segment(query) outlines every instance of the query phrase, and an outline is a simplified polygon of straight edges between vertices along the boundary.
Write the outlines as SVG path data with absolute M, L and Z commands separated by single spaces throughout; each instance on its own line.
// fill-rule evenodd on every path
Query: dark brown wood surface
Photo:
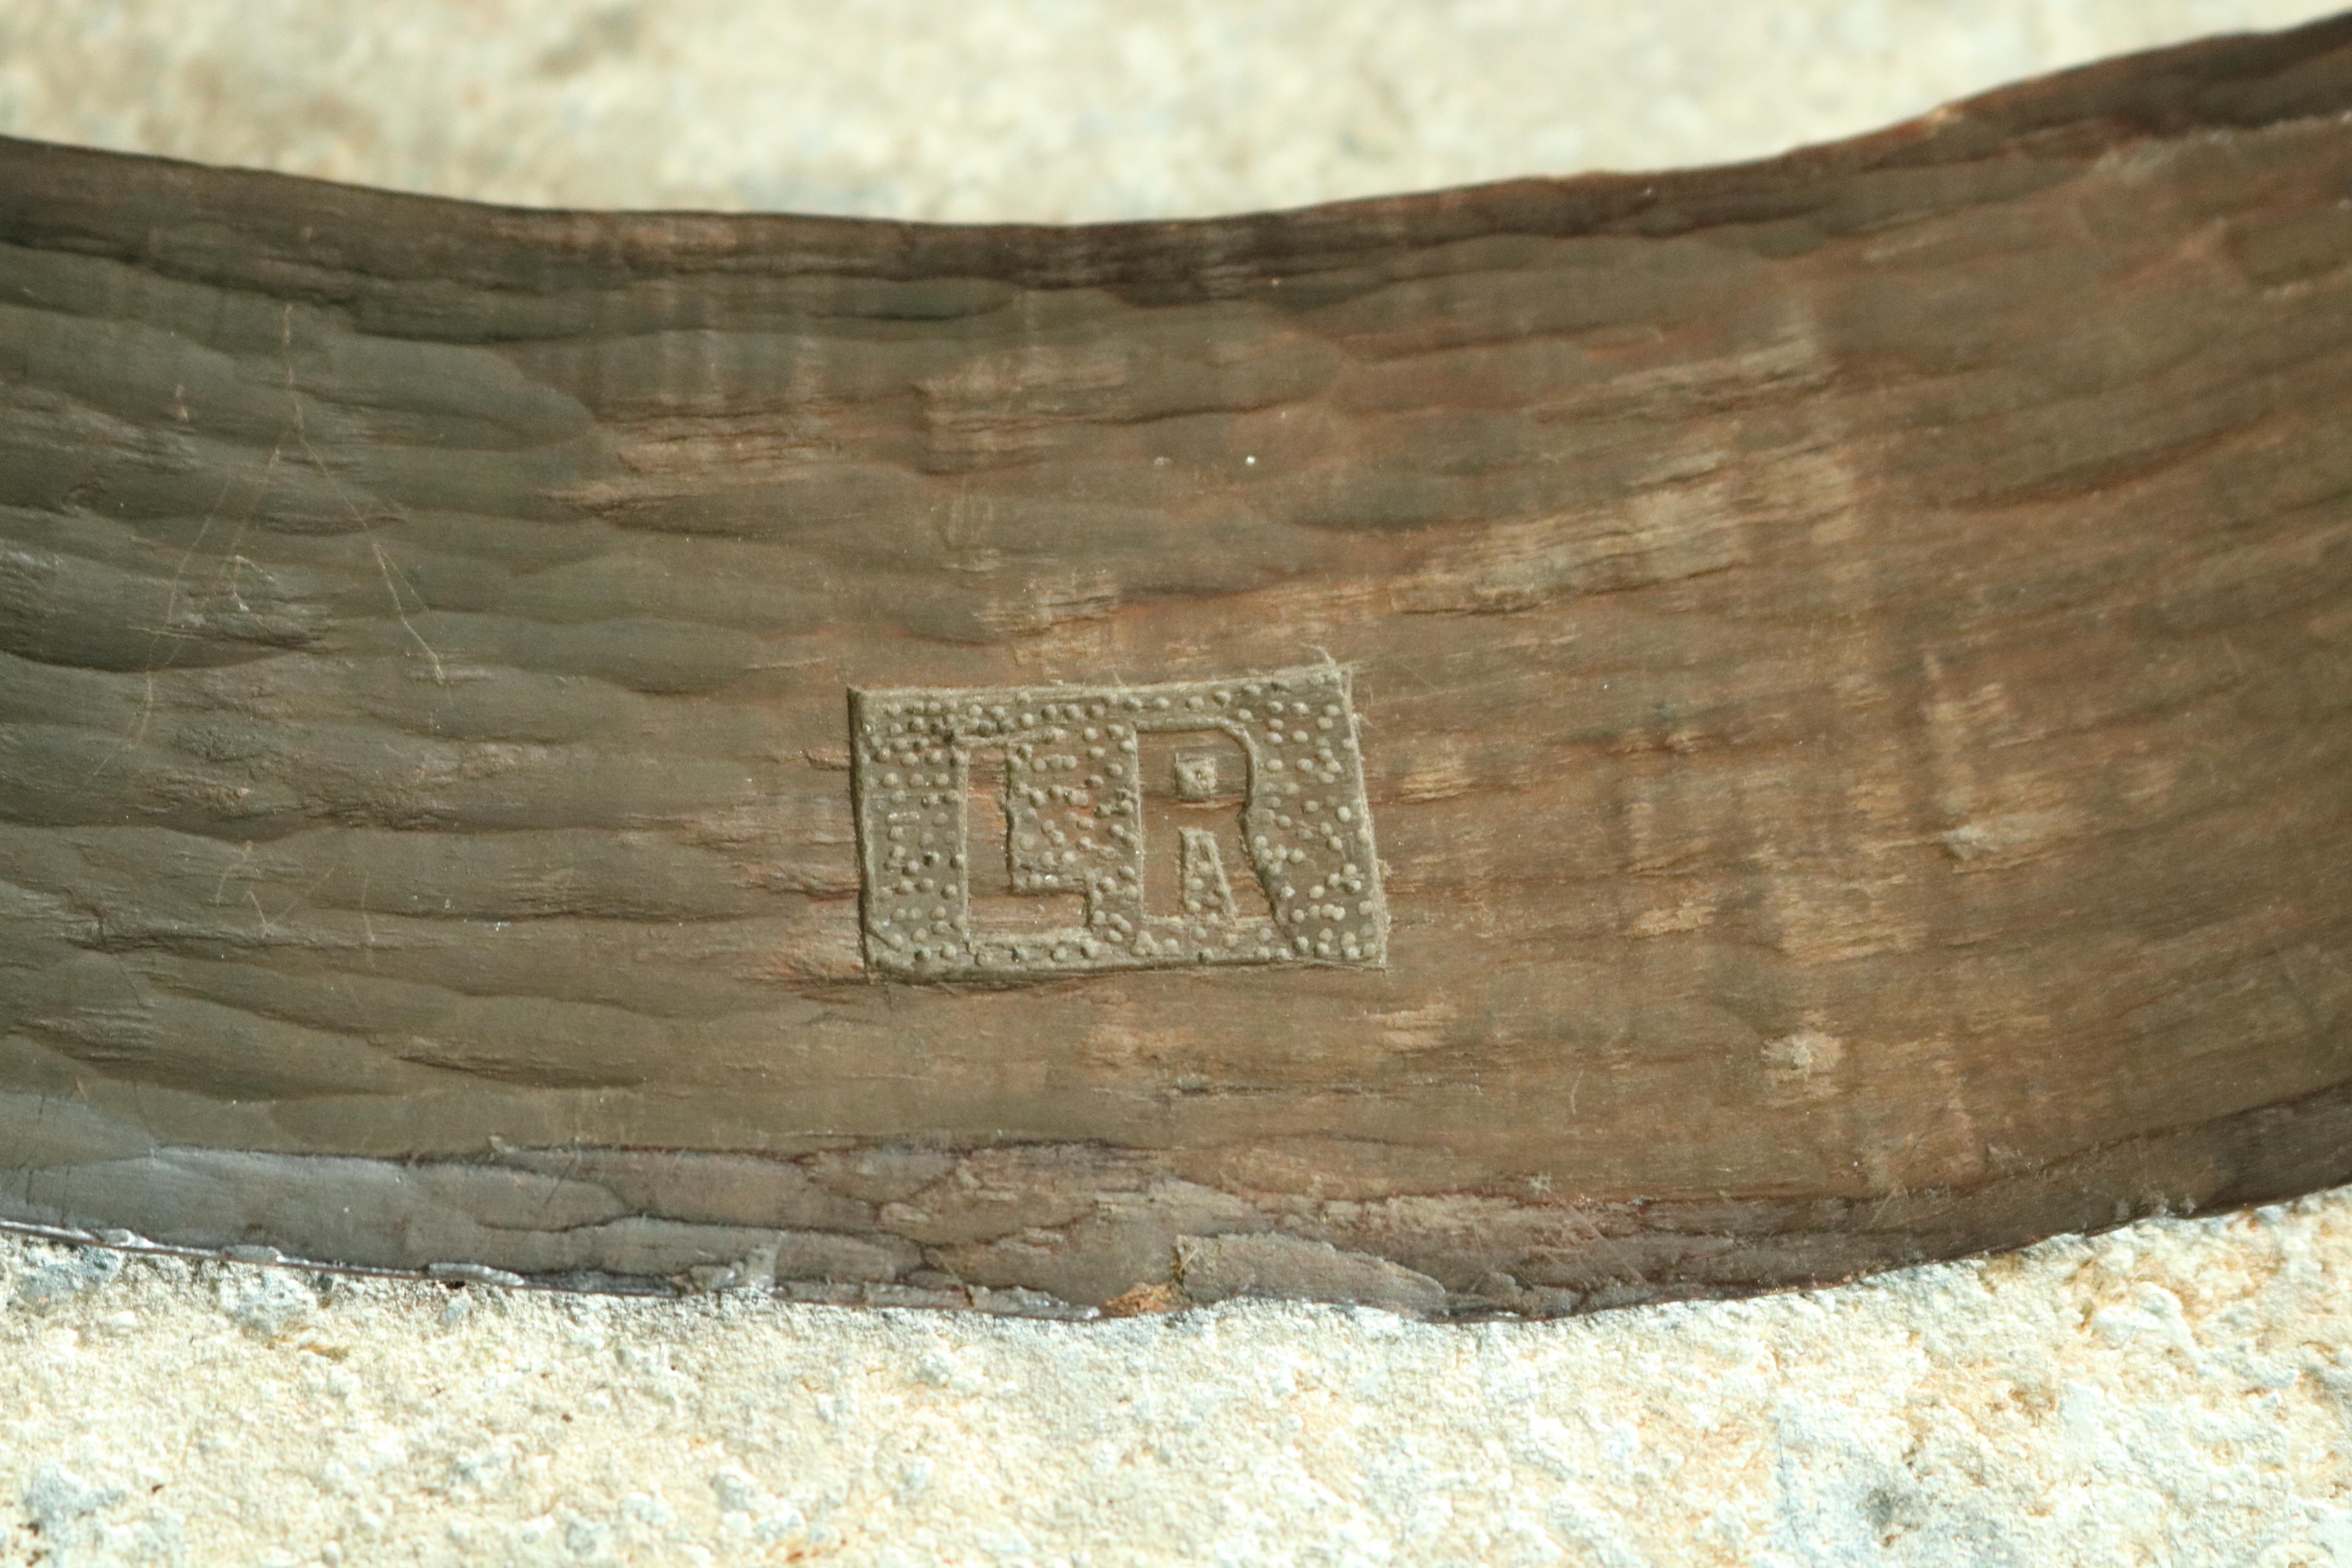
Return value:
M 0 142 L 0 1215 L 404 1267 L 461 1262 L 567 1277 L 760 1278 L 876 1300 L 1099 1303 L 1274 1291 L 1525 1312 L 1780 1285 L 2352 1179 L 2352 20 L 2126 59 L 2016 89 L 1862 141 L 1726 170 L 1507 184 L 1237 219 L 1067 229 L 946 227 L 793 217 L 520 212 L 21 142 Z M 1070 690 L 1251 700 L 1234 681 L 1337 670 L 1319 778 L 1358 766 L 1378 856 L 1327 948 L 1192 967 L 1020 968 L 1001 983 L 868 963 L 848 694 Z M 1273 753 L 1247 729 L 1144 803 L 1170 822 Z M 1218 862 L 1266 923 L 1302 899 L 1234 836 Z

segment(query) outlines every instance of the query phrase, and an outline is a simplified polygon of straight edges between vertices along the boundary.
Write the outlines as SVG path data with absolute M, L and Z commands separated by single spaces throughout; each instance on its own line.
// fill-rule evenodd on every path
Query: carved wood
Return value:
M 1506 184 L 1236 219 L 1079 228 L 959 228 L 793 217 L 520 212 L 16 142 L 0 153 L 0 1213 L 390 1267 L 462 1263 L 573 1279 L 757 1277 L 868 1300 L 1162 1304 L 1254 1289 L 1527 1312 L 1783 1285 L 2352 1179 L 2352 21 L 2131 58 L 2023 86 L 1861 141 L 1731 169 Z

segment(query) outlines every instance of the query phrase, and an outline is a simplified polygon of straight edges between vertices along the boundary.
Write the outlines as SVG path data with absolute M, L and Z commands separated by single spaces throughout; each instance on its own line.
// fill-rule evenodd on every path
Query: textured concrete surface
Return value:
M 1179 1317 L 1077 1324 L 809 1308 L 744 1294 L 647 1304 L 0 1244 L 0 1563 L 831 1561 L 847 1563 L 2208 1563 L 2352 1565 L 2352 1192 L 2252 1215 L 2172 1221 L 1804 1296 L 1636 1310 L 1545 1325 L 1430 1326 L 1376 1312 L 1238 1302 Z M 278 0 L 0 1 L 0 130 L 522 203 L 794 207 L 905 216 L 1075 218 L 1236 209 L 1539 172 L 1737 158 L 1862 130 L 2022 74 L 2202 32 L 2289 24 L 2333 8 L 2266 0 L 1815 0 L 1571 5 L 1526 0 L 1181 0 L 1077 3 L 422 0 L 392 7 Z
M 1349 1563 L 2352 1564 L 2352 1201 L 2343 1194 L 2244 1216 L 2160 1223 L 1818 1293 L 1608 1313 L 1547 1325 L 1431 1326 L 1370 1310 L 1253 1304 L 1087 1325 L 791 1306 L 752 1295 L 655 1303 L 398 1282 L 0 1242 L 0 1562 L 589 1563 L 661 1561 Z
M 1724 161 L 1861 132 L 2005 81 L 2096 57 L 2220 31 L 2286 26 L 2337 7 L 2311 0 L 0 0 L 0 131 L 522 204 L 784 208 L 962 220 L 1164 216 L 1290 204 L 1539 173 Z

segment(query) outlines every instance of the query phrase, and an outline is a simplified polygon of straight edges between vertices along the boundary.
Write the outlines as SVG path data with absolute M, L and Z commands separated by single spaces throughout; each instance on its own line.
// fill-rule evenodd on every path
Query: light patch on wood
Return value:
M 1651 937 L 1703 930 L 1711 922 L 1715 912 L 1713 902 L 1706 900 L 1696 900 L 1647 910 L 1635 918 L 1629 930 L 1635 937 Z
M 1436 1000 L 1412 1007 L 1394 1009 L 1372 1015 L 1370 1021 L 1376 1026 L 1380 1042 L 1389 1049 L 1410 1052 L 1433 1049 L 1442 1046 L 1459 1017 L 1459 1009 L 1450 1001 Z
M 1766 1077 L 1780 1096 L 1811 1100 L 1829 1099 L 1836 1089 L 1835 1071 L 1845 1057 L 1846 1042 L 1812 1022 L 1790 1034 L 1763 1043 L 1761 1057 Z
M 1468 794 L 1475 782 L 1461 742 L 1450 736 L 1425 740 L 1416 749 L 1418 753 L 1397 785 L 1396 797 L 1406 802 L 1432 802 Z
M 1781 952 L 1806 963 L 1850 961 L 1888 952 L 1909 952 L 1917 946 L 1926 931 L 1924 922 L 1915 916 L 1899 915 L 1875 884 L 1834 882 L 1781 876 L 1771 882 L 1769 896 Z
M 2061 808 L 2007 812 L 1969 820 L 1939 836 L 1946 850 L 1967 869 L 1981 869 L 2018 864 L 2036 858 L 2058 843 L 2083 831 L 2087 824 L 2085 814 L 2073 807 Z

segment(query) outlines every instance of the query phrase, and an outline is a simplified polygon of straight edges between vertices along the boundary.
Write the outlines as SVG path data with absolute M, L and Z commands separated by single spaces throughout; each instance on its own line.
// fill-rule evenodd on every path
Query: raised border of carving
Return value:
M 1226 679 L 1155 684 L 851 689 L 849 702 L 864 949 L 869 973 L 895 979 L 1012 983 L 1133 969 L 1288 963 L 1384 967 L 1389 921 L 1367 799 L 1351 681 L 1344 667 L 1317 666 Z M 1222 734 L 1239 745 L 1248 775 L 1238 792 L 1246 867 L 1223 867 L 1207 833 L 1185 829 L 1181 851 L 1189 908 L 1181 914 L 1147 913 L 1139 742 L 1150 735 Z M 971 915 L 972 858 L 997 847 L 972 844 L 971 815 L 977 757 L 1003 757 L 1007 872 L 1016 891 L 1082 897 L 1084 916 L 1068 927 L 993 930 Z M 1239 913 L 1231 881 L 1255 877 L 1272 919 Z M 1181 761 L 1173 793 L 1190 800 L 1207 785 Z

